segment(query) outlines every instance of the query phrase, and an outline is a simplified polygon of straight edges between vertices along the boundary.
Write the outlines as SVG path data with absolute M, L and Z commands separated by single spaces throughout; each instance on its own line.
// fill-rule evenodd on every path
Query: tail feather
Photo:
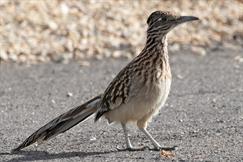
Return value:
M 39 129 L 31 135 L 21 144 L 16 148 L 12 150 L 13 152 L 18 151 L 36 142 L 40 143 L 54 137 L 59 134 L 64 132 L 68 130 L 79 123 L 83 121 L 96 112 L 98 108 L 98 103 L 101 99 L 101 95 L 100 95 L 93 98 L 80 106 L 76 107 L 61 115 L 51 121 Z

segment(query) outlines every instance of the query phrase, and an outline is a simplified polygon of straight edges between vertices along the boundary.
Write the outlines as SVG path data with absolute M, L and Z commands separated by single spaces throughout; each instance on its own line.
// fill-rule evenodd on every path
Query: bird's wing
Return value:
M 116 77 L 114 78 L 105 91 L 101 100 L 100 106 L 95 118 L 95 122 L 96 121 L 105 113 L 111 110 L 113 110 L 119 107 L 123 104 L 126 104 L 132 97 L 138 93 L 139 90 L 137 89 L 136 88 L 139 83 L 133 84 L 133 82 L 138 82 L 134 79 L 137 78 L 132 75 L 131 70 L 133 70 L 135 69 L 131 66 L 134 65 L 130 63 L 118 73 Z

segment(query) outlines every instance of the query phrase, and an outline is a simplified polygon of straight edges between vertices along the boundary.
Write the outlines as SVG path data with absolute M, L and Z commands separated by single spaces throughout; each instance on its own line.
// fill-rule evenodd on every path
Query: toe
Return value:
M 172 146 L 174 147 L 155 147 L 151 149 L 148 150 L 159 151 L 163 150 L 166 151 L 173 151 L 177 149 L 177 146 Z
M 161 147 L 160 150 L 169 151 L 175 151 L 177 148 L 177 146 L 172 146 L 174 147 Z
M 130 147 L 124 148 L 116 147 L 118 151 L 143 151 L 150 148 L 147 147 L 145 146 L 141 147 Z

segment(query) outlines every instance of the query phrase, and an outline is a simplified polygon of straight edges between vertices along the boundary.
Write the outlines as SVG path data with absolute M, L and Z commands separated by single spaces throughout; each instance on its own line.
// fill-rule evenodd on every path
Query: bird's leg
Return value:
M 151 141 L 154 146 L 154 149 L 151 150 L 159 150 L 157 151 L 162 150 L 172 151 L 176 149 L 176 146 L 172 147 L 161 147 L 160 145 L 152 136 L 145 128 L 140 128 L 140 129 L 146 136 L 147 137 L 148 137 L 150 141 Z
M 118 150 L 121 151 L 126 151 L 124 150 L 133 151 L 141 151 L 145 149 L 147 147 L 136 147 L 132 146 L 131 142 L 129 138 L 127 128 L 125 124 L 121 124 L 124 132 L 125 137 L 126 147 L 127 148 L 123 149 L 117 147 Z
M 129 138 L 127 129 L 125 124 L 122 124 L 122 127 L 124 132 L 126 145 L 127 148 L 133 148 L 133 147 Z
M 140 128 L 140 129 L 146 136 L 147 137 L 148 137 L 150 141 L 151 141 L 155 148 L 155 149 L 160 150 L 161 148 L 160 144 L 156 141 L 148 131 L 144 128 Z

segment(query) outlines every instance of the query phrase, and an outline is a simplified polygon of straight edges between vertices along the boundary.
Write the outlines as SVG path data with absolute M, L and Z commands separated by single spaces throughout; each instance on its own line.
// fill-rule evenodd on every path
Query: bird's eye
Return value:
M 161 17 L 163 18 L 159 18 L 158 21 L 167 21 L 167 18 L 165 17 Z
M 167 21 L 167 19 L 168 18 L 164 17 L 163 16 L 162 21 Z

